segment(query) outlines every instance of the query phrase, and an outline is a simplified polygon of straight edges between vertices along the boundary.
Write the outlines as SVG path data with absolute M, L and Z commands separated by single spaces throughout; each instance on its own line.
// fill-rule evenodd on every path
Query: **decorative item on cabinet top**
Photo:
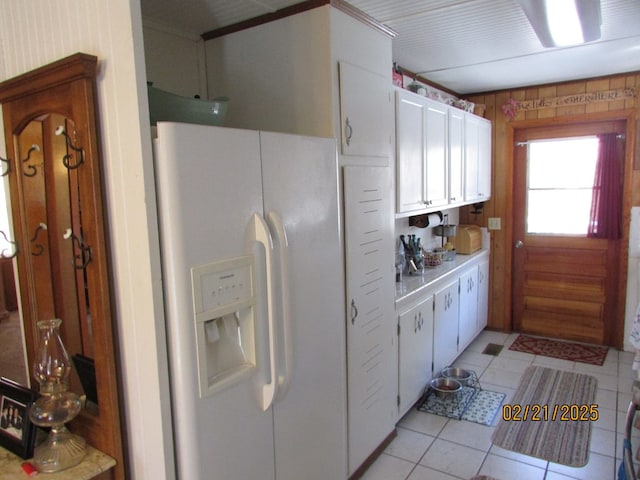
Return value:
M 229 101 L 229 97 L 223 96 L 217 97 L 211 100 L 205 100 L 201 99 L 197 96 L 193 98 L 185 97 L 162 90 L 152 86 L 152 82 L 148 82 L 147 86 L 148 90 L 148 97 L 150 116 L 150 122 L 152 126 L 156 125 L 158 121 L 171 121 L 200 124 L 218 126 L 224 125 Z

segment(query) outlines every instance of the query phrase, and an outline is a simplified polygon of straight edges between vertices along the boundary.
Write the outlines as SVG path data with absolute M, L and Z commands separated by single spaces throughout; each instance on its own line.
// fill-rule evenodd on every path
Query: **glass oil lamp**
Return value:
M 34 378 L 39 382 L 41 395 L 31 408 L 30 417 L 33 423 L 41 427 L 50 427 L 50 432 L 46 440 L 35 448 L 32 464 L 41 472 L 54 472 L 66 469 L 81 462 L 86 453 L 86 442 L 83 438 L 68 431 L 65 424 L 71 420 L 80 412 L 82 405 L 78 395 L 67 390 L 72 364 L 60 336 L 59 329 L 62 322 L 60 319 L 38 321 L 38 346 L 33 367 Z

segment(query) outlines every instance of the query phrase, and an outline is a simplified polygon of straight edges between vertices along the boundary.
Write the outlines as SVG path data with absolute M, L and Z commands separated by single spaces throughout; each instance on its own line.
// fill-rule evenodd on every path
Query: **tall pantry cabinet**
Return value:
M 343 168 L 345 247 L 345 320 L 346 340 L 337 336 L 336 341 L 345 341 L 347 398 L 348 476 L 353 475 L 395 429 L 397 377 L 397 336 L 394 309 L 395 286 L 393 249 L 394 241 L 394 108 L 391 75 L 392 68 L 391 31 L 371 21 L 342 1 L 332 0 L 322 6 L 227 35 L 208 38 L 204 35 L 209 93 L 229 95 L 230 99 L 227 126 L 336 138 L 340 164 Z M 300 200 L 313 202 L 313 185 L 309 184 L 309 197 Z

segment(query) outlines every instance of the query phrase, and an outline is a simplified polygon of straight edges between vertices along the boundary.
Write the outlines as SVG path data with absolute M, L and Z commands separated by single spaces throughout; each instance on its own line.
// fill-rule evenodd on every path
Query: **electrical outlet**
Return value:
M 501 218 L 499 217 L 490 217 L 492 218 L 488 218 L 488 229 L 491 230 L 501 230 Z

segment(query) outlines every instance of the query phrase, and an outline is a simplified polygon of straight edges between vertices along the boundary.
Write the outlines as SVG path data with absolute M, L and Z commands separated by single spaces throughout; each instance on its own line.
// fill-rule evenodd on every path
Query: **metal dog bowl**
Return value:
M 460 368 L 454 367 L 447 367 L 441 371 L 440 376 L 445 378 L 452 379 L 458 381 L 462 385 L 468 386 L 472 383 L 473 379 L 473 375 L 471 371 Z
M 460 382 L 454 379 L 450 378 L 439 377 L 434 379 L 430 381 L 430 386 L 435 392 L 437 397 L 441 398 L 445 398 L 451 395 L 459 392 L 463 388 Z

